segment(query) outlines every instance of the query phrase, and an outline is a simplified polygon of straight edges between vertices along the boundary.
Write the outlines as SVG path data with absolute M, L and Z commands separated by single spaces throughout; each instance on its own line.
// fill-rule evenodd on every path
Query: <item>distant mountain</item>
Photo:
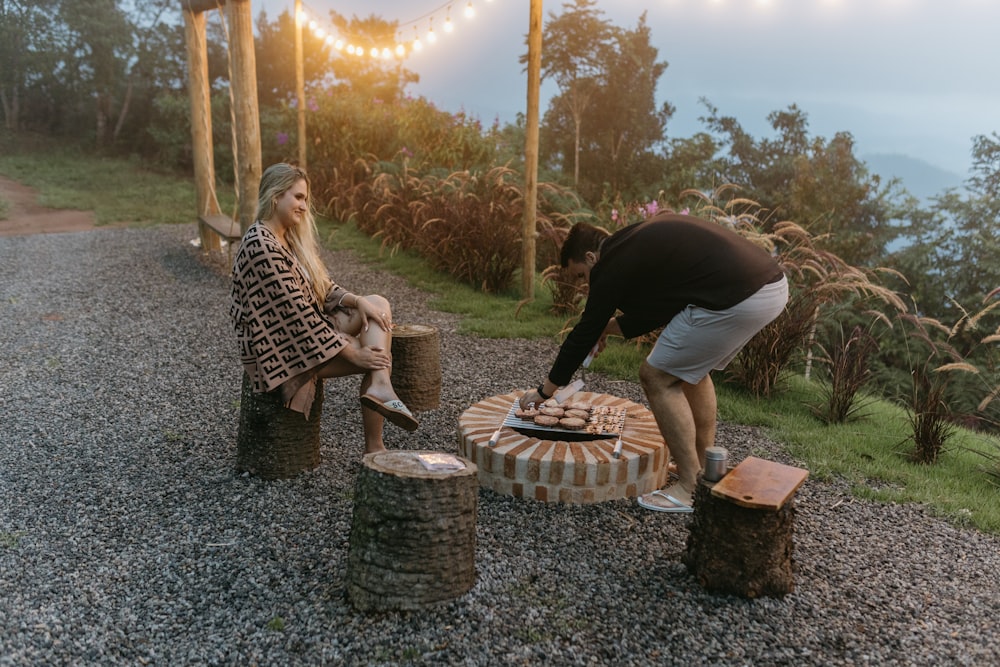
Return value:
M 867 164 L 870 172 L 878 175 L 884 179 L 898 178 L 909 192 L 922 201 L 926 201 L 931 197 L 942 194 L 947 188 L 960 188 L 965 180 L 964 176 L 937 167 L 925 161 L 900 154 L 871 154 L 860 158 Z

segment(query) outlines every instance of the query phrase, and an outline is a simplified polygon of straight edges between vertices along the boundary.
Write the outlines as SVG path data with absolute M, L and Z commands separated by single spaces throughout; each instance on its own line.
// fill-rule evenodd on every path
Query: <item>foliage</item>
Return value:
M 700 216 L 726 224 L 776 254 L 788 277 L 790 290 L 789 301 L 783 313 L 760 332 L 743 348 L 728 370 L 729 377 L 757 396 L 770 395 L 805 344 L 817 321 L 823 319 L 825 310 L 849 298 L 886 305 L 898 311 L 905 311 L 905 304 L 897 294 L 883 285 L 878 276 L 885 270 L 873 270 L 852 266 L 833 253 L 818 246 L 819 239 L 792 221 L 771 222 L 758 203 L 739 196 L 736 187 L 726 186 L 715 189 L 711 197 L 696 191 L 682 193 L 692 201 L 691 208 Z
M 521 232 L 524 213 L 523 183 L 516 172 L 506 167 L 496 167 L 483 171 L 458 171 L 442 176 L 432 173 L 421 176 L 408 167 L 404 158 L 400 165 L 377 164 L 378 173 L 369 185 L 365 182 L 357 187 L 365 194 L 355 200 L 357 207 L 352 214 L 360 229 L 382 240 L 383 246 L 412 249 L 428 260 L 432 266 L 486 292 L 498 292 L 507 289 L 521 264 Z M 551 192 L 555 200 L 566 194 L 556 186 L 540 183 L 537 223 L 542 239 L 551 241 L 549 257 L 554 253 L 557 226 L 565 226 L 566 215 L 549 205 Z
M 856 325 L 851 330 L 849 336 L 841 327 L 836 345 L 830 345 L 823 359 L 828 366 L 828 372 L 820 383 L 823 402 L 813 407 L 813 412 L 825 423 L 841 423 L 858 419 L 861 406 L 860 393 L 873 377 L 869 362 L 878 348 L 878 341 L 869 329 Z M 875 322 L 882 321 L 880 313 L 875 313 Z
M 911 352 L 916 358 L 911 371 L 912 381 L 910 394 L 906 406 L 911 432 L 908 438 L 914 445 L 913 460 L 927 464 L 936 462 L 944 449 L 947 441 L 955 432 L 956 428 L 952 421 L 953 414 L 947 400 L 947 387 L 953 370 L 965 370 L 975 372 L 974 368 L 962 363 L 961 357 L 948 340 L 954 335 L 954 329 L 949 329 L 936 320 L 904 313 L 899 317 L 903 324 L 908 325 L 908 334 L 912 345 Z
M 417 82 L 419 78 L 415 73 L 402 67 L 399 57 L 391 58 L 352 57 L 338 52 L 332 61 L 332 75 L 343 83 L 339 92 L 352 92 L 363 97 L 380 99 L 387 103 L 401 101 L 406 85 Z M 357 46 L 366 53 L 373 47 L 394 42 L 399 30 L 398 22 L 387 22 L 373 15 L 363 18 L 353 17 L 349 20 L 336 12 L 331 12 L 331 19 L 341 35 L 351 35 Z
M 746 197 L 755 201 L 775 219 L 794 219 L 816 238 L 818 246 L 856 266 L 874 266 L 897 231 L 888 222 L 896 212 L 894 203 L 899 195 L 897 183 L 891 182 L 883 188 L 880 177 L 869 174 L 866 167 L 853 154 L 853 139 L 848 133 L 839 133 L 828 142 L 821 138 L 810 138 L 805 115 L 793 104 L 785 111 L 770 113 L 768 119 L 777 137 L 754 140 L 733 117 L 720 117 L 716 109 L 709 105 L 706 122 L 721 147 L 728 148 L 728 157 L 714 163 L 721 171 L 715 176 L 720 182 L 740 185 Z M 702 188 L 712 184 L 700 183 L 695 186 Z
M 575 0 L 574 4 L 564 3 L 562 14 L 550 13 L 542 38 L 541 79 L 554 79 L 562 92 L 550 103 L 550 110 L 567 117 L 570 137 L 560 148 L 563 155 L 563 169 L 572 166 L 574 188 L 579 186 L 581 136 L 584 116 L 591 105 L 591 99 L 598 88 L 605 84 L 609 73 L 604 66 L 604 53 L 611 49 L 612 29 L 610 23 L 602 17 L 604 12 L 595 8 L 596 0 Z M 547 113 L 545 125 L 550 129 L 554 124 Z M 527 63 L 527 53 L 520 58 L 522 63 Z
M 556 80 L 560 92 L 553 97 L 545 114 L 540 154 L 543 161 L 560 167 L 563 172 L 572 174 L 571 182 L 585 201 L 594 202 L 604 197 L 636 197 L 655 182 L 662 168 L 654 150 L 663 139 L 664 128 L 674 109 L 666 102 L 658 108 L 655 101 L 656 84 L 668 65 L 656 60 L 659 51 L 652 45 L 651 34 L 643 13 L 634 30 L 620 29 L 604 19 L 592 0 L 576 0 L 575 4 L 565 3 L 561 15 L 551 14 L 543 36 L 542 72 L 544 77 Z
M 90 153 L 50 143 L 33 143 L 27 149 L 6 145 L 0 153 L 0 173 L 40 190 L 39 204 L 52 208 L 94 211 L 98 224 L 122 223 L 143 224 L 194 222 L 194 187 L 189 178 L 180 174 L 152 170 L 137 161 L 95 156 Z

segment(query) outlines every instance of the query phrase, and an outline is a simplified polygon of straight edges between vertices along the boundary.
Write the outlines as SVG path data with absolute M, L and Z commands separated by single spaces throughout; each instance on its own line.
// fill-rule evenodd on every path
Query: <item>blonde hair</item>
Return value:
M 290 250 L 311 280 L 313 289 L 318 301 L 322 304 L 332 284 L 328 271 L 320 256 L 317 238 L 318 234 L 311 203 L 311 184 L 308 176 L 304 170 L 296 166 L 285 163 L 277 163 L 268 167 L 263 173 L 260 182 L 258 200 L 258 220 L 269 220 L 274 214 L 277 200 L 301 180 L 305 181 L 308 198 L 304 224 L 286 228 L 285 240 Z

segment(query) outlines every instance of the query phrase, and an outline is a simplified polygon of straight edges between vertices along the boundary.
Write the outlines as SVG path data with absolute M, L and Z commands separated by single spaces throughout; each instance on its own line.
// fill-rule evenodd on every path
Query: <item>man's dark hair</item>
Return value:
M 572 226 L 561 248 L 560 261 L 562 267 L 567 268 L 569 261 L 580 262 L 585 262 L 587 252 L 598 252 L 602 241 L 610 235 L 608 231 L 604 229 L 585 222 L 579 222 Z

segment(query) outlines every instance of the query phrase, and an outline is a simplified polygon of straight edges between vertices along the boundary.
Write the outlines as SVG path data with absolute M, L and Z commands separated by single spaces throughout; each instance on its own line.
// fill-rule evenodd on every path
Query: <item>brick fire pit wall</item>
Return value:
M 501 494 L 550 502 L 585 504 L 637 496 L 665 486 L 669 454 L 650 411 L 642 405 L 606 394 L 580 392 L 569 400 L 598 406 L 625 407 L 627 411 L 623 434 L 623 448 L 619 459 L 613 458 L 615 438 L 577 441 L 559 440 L 559 434 L 545 435 L 524 433 L 505 426 L 495 447 L 490 447 L 488 441 L 507 415 L 518 393 L 490 397 L 470 407 L 459 417 L 459 454 L 477 464 L 480 485 Z

